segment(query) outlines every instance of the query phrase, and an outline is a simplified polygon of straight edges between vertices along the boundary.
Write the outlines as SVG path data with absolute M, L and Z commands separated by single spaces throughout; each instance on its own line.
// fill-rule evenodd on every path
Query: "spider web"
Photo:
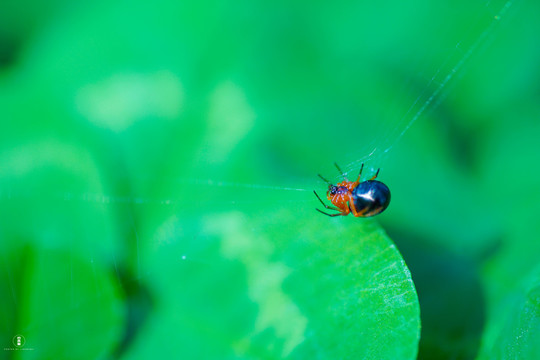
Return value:
M 377 137 L 374 148 L 364 155 L 346 165 L 347 171 L 358 170 L 363 162 L 375 162 L 378 166 L 382 166 L 393 149 L 417 121 L 427 112 L 432 111 L 447 97 L 449 89 L 455 79 L 463 76 L 464 68 L 471 56 L 483 50 L 492 40 L 493 35 L 501 19 L 505 17 L 514 2 L 508 0 L 497 8 L 491 0 L 481 5 L 481 8 L 475 13 L 479 14 L 470 27 L 469 32 L 475 32 L 479 34 L 473 37 L 473 42 L 469 44 L 464 44 L 465 40 L 456 43 L 448 56 L 426 83 L 406 112 L 392 126 L 388 126 L 383 135 Z

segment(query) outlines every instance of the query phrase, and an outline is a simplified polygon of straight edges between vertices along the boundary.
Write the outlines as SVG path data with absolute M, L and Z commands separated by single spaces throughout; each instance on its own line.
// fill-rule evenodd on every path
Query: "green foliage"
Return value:
M 540 190 L 538 104 L 538 4 L 520 1 L 391 2 L 326 2 L 120 1 L 26 3 L 7 0 L 0 5 L 0 327 L 1 358 L 20 359 L 122 358 L 249 359 L 537 359 L 540 351 L 538 292 Z M 352 178 L 365 161 L 364 179 L 381 167 L 380 177 L 393 191 L 389 209 L 375 219 L 327 218 L 313 209 L 321 206 L 311 191 L 325 192 L 326 186 L 315 174 L 340 182 L 332 162 L 337 161 Z M 15 334 L 24 335 L 26 351 L 12 348 Z
M 156 317 L 140 336 L 146 340 L 135 345 L 132 356 L 136 358 L 147 358 L 159 345 L 165 357 L 177 355 L 180 348 L 187 358 L 261 358 L 265 359 L 342 358 L 415 358 L 419 333 L 419 310 L 415 291 L 408 270 L 395 247 L 373 223 L 344 226 L 338 222 L 326 226 L 313 211 L 301 211 L 301 220 L 288 210 L 275 210 L 250 216 L 241 212 L 211 213 L 199 220 L 197 236 L 187 236 L 171 242 L 172 234 L 192 228 L 193 224 L 174 217 L 161 230 L 155 241 L 161 244 L 151 256 L 148 268 L 154 270 L 148 277 L 160 301 L 156 309 Z M 171 339 L 171 331 L 175 342 L 160 345 L 165 338 Z M 170 278 L 175 278 L 175 286 L 170 285 Z
M 494 319 L 484 337 L 485 346 L 484 351 L 479 358 L 484 359 L 498 358 L 509 359 L 534 359 L 540 357 L 540 346 L 538 339 L 540 336 L 540 310 L 539 283 L 538 271 L 535 271 L 532 276 L 527 277 L 523 286 L 507 297 L 504 301 L 499 303 L 497 311 L 500 312 L 500 316 Z

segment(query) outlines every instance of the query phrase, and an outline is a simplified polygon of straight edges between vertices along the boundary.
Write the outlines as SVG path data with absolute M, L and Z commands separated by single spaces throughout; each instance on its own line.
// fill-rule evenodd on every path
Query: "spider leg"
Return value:
M 323 175 L 318 174 L 319 177 L 329 185 L 331 185 L 333 184 L 322 176 Z
M 358 176 L 357 181 L 356 179 L 355 183 L 357 186 L 360 182 L 360 180 L 362 172 L 364 165 L 364 163 L 362 163 Z
M 330 214 L 329 214 L 318 209 L 315 209 L 321 213 L 330 217 L 340 216 L 344 216 L 343 215 L 342 213 Z
M 349 207 L 351 211 L 355 217 L 360 217 L 366 212 L 368 208 L 363 209 L 359 211 L 357 210 L 353 200 L 349 200 Z
M 337 169 L 343 177 L 345 181 L 348 181 L 348 179 L 346 175 L 341 169 L 336 162 L 335 164 L 334 162 L 334 166 L 335 165 Z
M 380 167 L 375 174 L 370 180 L 375 180 L 373 179 L 377 178 L 378 174 L 380 170 Z
M 332 206 L 326 205 L 316 192 L 315 190 L 314 193 L 324 207 L 328 209 L 339 211 L 342 211 L 336 207 Z

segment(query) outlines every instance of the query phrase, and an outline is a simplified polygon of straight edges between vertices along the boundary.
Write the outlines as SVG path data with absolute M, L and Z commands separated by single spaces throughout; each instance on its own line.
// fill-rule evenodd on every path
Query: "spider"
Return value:
M 329 185 L 327 193 L 327 198 L 334 206 L 326 205 L 314 190 L 315 195 L 326 209 L 334 210 L 340 213 L 330 214 L 317 209 L 316 210 L 327 216 L 346 216 L 351 212 L 356 217 L 370 217 L 378 214 L 384 211 L 389 205 L 391 196 L 389 188 L 382 182 L 375 180 L 379 173 L 379 168 L 373 177 L 366 181 L 360 182 L 360 179 L 364 164 L 362 164 L 358 177 L 354 182 L 349 180 L 337 164 L 336 162 L 335 165 L 345 180 L 335 185 L 320 175 L 317 175 Z

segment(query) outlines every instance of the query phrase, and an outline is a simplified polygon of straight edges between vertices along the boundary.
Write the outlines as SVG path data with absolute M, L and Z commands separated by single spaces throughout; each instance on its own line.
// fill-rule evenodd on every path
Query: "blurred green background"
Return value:
M 531 1 L 337 1 L 331 2 L 185 1 L 1 1 L 0 8 L 0 322 L 1 358 L 10 359 L 400 359 L 540 359 L 540 169 L 540 89 L 539 4 Z M 335 161 L 353 178 L 365 162 L 364 178 L 381 168 L 379 177 L 393 192 L 389 209 L 375 219 L 325 217 L 313 210 L 320 205 L 311 190 L 327 191 L 317 173 L 339 182 Z

